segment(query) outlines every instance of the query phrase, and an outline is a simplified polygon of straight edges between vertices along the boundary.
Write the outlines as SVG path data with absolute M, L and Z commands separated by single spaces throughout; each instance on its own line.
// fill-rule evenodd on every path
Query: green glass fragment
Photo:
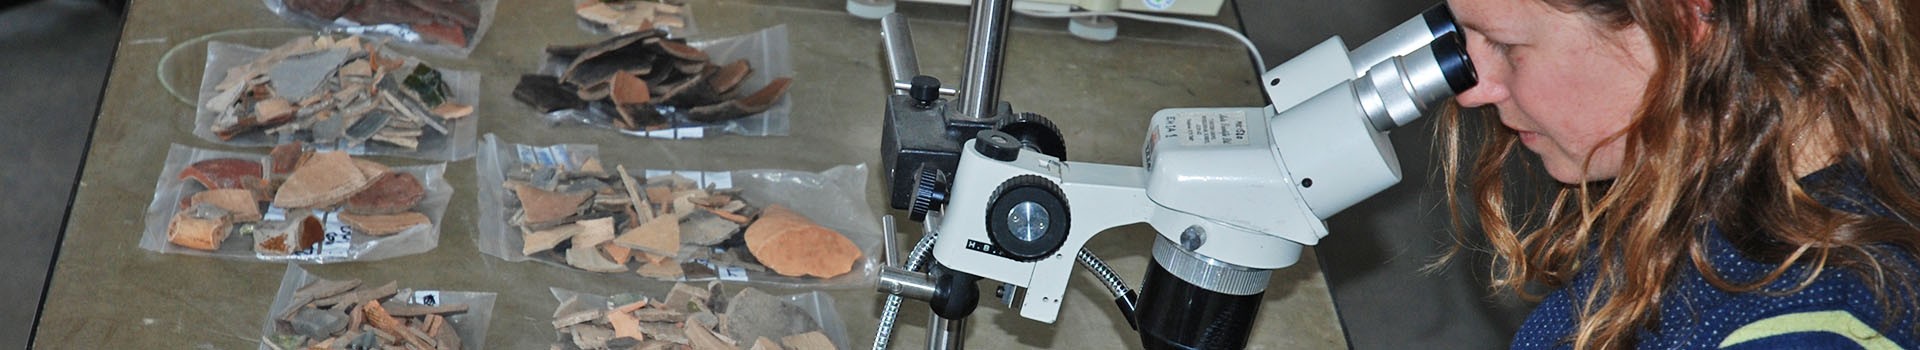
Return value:
M 405 86 L 419 96 L 424 105 L 429 108 L 438 106 L 445 101 L 449 88 L 438 71 L 423 63 L 417 65 L 413 72 L 406 77 L 403 82 Z

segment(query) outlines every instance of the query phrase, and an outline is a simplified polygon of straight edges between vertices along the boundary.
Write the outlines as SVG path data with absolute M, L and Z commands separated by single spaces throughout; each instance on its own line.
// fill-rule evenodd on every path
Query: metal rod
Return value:
M 896 93 L 904 93 L 911 88 L 910 80 L 903 80 L 893 82 L 893 87 Z M 959 92 L 955 88 L 943 86 L 937 90 L 942 97 L 951 97 L 957 95 Z
M 961 88 L 960 107 L 957 111 L 960 118 L 978 120 L 989 119 L 996 113 L 999 102 L 999 83 L 1012 0 L 973 0 L 970 18 L 970 28 L 964 79 Z
M 925 270 L 930 261 L 932 245 L 938 236 L 937 225 L 942 215 L 937 211 L 928 213 L 927 223 L 923 223 L 923 236 L 908 254 L 905 268 L 909 271 L 920 273 Z M 888 347 L 898 314 L 902 298 L 899 294 L 888 293 L 873 343 L 873 350 L 884 350 Z M 894 223 L 890 215 L 883 218 L 882 227 L 893 227 Z M 877 289 L 885 293 L 888 289 L 877 285 Z M 889 260 L 889 267 L 894 264 Z M 887 229 L 888 233 L 895 229 Z M 889 247 L 889 252 L 894 250 Z
M 901 267 L 900 263 L 897 239 L 897 228 L 895 220 L 891 215 L 885 215 L 881 217 L 883 245 L 884 249 L 883 254 L 885 261 L 887 267 Z
M 916 52 L 912 41 L 910 29 L 906 17 L 896 12 L 884 16 L 881 21 L 882 27 L 883 46 L 885 53 L 890 76 L 896 87 L 896 94 L 904 94 L 905 88 L 898 87 L 901 82 L 907 82 L 913 77 L 919 75 Z
M 956 350 L 964 348 L 964 339 L 966 323 L 965 319 L 956 320 L 943 318 L 932 314 L 930 318 L 927 350 Z
M 925 273 L 910 271 L 897 267 L 890 266 L 882 268 L 878 281 L 878 289 L 885 293 L 923 301 L 931 301 L 937 291 L 934 282 L 930 275 Z

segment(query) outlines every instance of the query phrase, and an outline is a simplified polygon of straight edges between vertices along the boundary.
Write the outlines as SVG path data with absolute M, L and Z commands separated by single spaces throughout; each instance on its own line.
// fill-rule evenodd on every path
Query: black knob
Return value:
M 1012 135 L 1004 132 L 989 129 L 979 131 L 976 135 L 975 150 L 985 156 L 989 158 L 1001 161 L 1012 161 L 1017 159 L 1019 151 L 1022 147 L 1019 139 Z
M 924 75 L 919 75 L 910 79 L 910 85 L 908 91 L 908 96 L 916 101 L 919 107 L 928 107 L 939 98 L 939 89 L 941 82 L 936 78 Z
M 914 185 L 914 194 L 909 209 L 910 219 L 917 222 L 925 220 L 927 214 L 936 206 L 944 205 L 948 200 L 948 192 L 949 180 L 947 174 L 934 167 L 930 167 L 924 162 L 918 169 Z
M 1067 201 L 1061 189 L 1051 180 L 1035 175 L 1020 175 L 1004 181 L 994 192 L 985 219 L 990 241 L 1010 258 L 1024 262 L 1042 260 L 1056 253 L 1063 245 L 1069 233 L 1071 218 Z
M 1004 118 L 996 125 L 995 129 L 1007 133 L 1016 137 L 1023 147 L 1060 159 L 1065 160 L 1066 147 L 1063 135 L 1057 126 L 1047 118 L 1035 113 L 1028 112 L 1015 114 L 1008 118 Z

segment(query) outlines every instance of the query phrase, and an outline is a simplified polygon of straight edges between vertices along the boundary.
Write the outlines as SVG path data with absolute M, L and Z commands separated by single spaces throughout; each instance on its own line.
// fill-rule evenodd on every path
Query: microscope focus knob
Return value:
M 926 216 L 933 208 L 947 203 L 949 181 L 947 173 L 923 163 L 918 169 L 914 185 L 914 194 L 909 209 L 910 219 L 914 221 L 924 221 Z
M 1068 204 L 1060 188 L 1052 181 L 1036 175 L 1021 175 L 1003 182 L 995 191 L 986 214 L 987 229 L 991 243 L 1004 252 L 1006 256 L 1017 261 L 1030 262 L 1044 259 L 1057 252 L 1067 238 L 1071 222 Z
M 1010 134 L 996 130 L 988 129 L 979 131 L 976 135 L 975 150 L 985 156 L 989 158 L 1001 161 L 1012 161 L 1017 159 L 1019 150 L 1023 147 L 1018 138 Z
M 1064 137 L 1058 127 L 1048 119 L 1036 113 L 1027 112 L 1018 114 L 1002 119 L 994 129 L 1014 136 L 1024 147 L 1065 161 L 1066 147 Z
M 910 79 L 908 92 L 908 96 L 917 102 L 917 106 L 924 107 L 929 106 L 939 98 L 939 88 L 941 84 L 940 80 L 931 76 L 919 75 Z

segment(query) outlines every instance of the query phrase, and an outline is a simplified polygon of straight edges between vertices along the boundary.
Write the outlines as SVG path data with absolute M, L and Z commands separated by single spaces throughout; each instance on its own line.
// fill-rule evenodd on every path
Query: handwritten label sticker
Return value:
M 744 268 L 728 266 L 730 267 L 718 268 L 716 271 L 718 278 L 724 281 L 734 281 L 741 282 L 748 281 L 747 272 Z

